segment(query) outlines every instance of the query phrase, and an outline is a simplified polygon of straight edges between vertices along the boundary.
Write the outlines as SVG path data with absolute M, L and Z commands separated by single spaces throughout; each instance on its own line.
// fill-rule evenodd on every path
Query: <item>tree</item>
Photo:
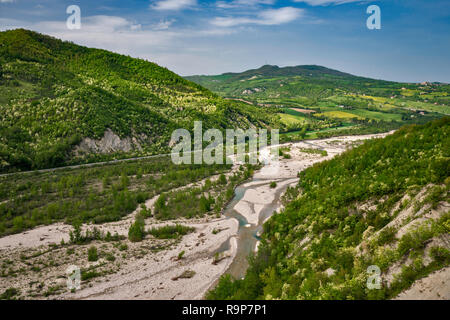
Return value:
M 223 185 L 226 185 L 227 183 L 227 179 L 224 174 L 221 174 L 219 177 L 218 182 Z
M 96 247 L 95 246 L 91 246 L 88 250 L 88 261 L 97 261 L 98 259 L 98 252 Z
M 134 223 L 130 226 L 128 236 L 130 241 L 135 242 L 137 242 L 142 241 L 145 235 L 145 229 L 144 231 L 145 226 L 145 222 L 143 218 L 139 216 L 140 217 L 137 217 Z
M 307 127 L 308 126 L 304 126 L 301 130 L 299 134 L 299 136 L 302 138 L 300 139 L 304 139 L 306 137 Z

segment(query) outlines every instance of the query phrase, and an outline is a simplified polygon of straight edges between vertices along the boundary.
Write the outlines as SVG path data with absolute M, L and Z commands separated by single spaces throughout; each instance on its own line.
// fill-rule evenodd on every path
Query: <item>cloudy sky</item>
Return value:
M 88 1 L 40 0 L 0 0 L 0 31 L 20 27 L 34 30 L 83 45 L 105 49 L 153 61 L 182 75 L 203 74 L 217 74 L 230 71 L 237 72 L 270 64 L 282 66 L 308 64 L 316 64 L 359 75 L 382 79 L 413 82 L 430 81 L 450 82 L 450 0 L 394 0 L 374 1 L 340 0 L 132 0 L 123 1 L 103 0 Z M 370 30 L 366 28 L 367 6 L 377 4 L 381 10 L 381 30 Z M 81 30 L 69 30 L 65 22 L 69 16 L 65 11 L 69 5 L 78 5 L 81 10 Z

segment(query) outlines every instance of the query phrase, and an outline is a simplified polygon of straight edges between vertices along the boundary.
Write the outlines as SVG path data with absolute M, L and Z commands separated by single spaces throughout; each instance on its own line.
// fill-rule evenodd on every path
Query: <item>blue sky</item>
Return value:
M 182 75 L 203 74 L 217 74 L 230 71 L 237 72 L 270 64 L 282 66 L 308 64 L 316 64 L 359 75 L 381 79 L 412 82 L 431 81 L 450 82 L 450 0 L 408 0 L 360 1 L 356 0 L 220 0 L 213 1 L 191 0 L 130 0 L 124 1 L 102 0 L 91 1 L 29 0 L 0 0 L 0 30 L 21 27 L 34 30 L 90 47 L 102 48 L 155 62 Z M 81 8 L 81 30 L 69 30 L 66 26 L 66 7 L 74 4 Z M 381 30 L 369 30 L 366 26 L 367 15 L 366 10 L 370 4 L 377 4 L 381 10 Z

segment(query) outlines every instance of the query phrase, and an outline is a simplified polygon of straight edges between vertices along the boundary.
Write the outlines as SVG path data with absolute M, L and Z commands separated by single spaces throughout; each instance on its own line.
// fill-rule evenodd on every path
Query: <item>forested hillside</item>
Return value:
M 193 120 L 202 120 L 204 127 L 228 128 L 232 127 L 267 126 L 277 122 L 277 116 L 269 110 L 261 110 L 240 102 L 224 100 L 208 90 L 150 62 L 97 49 L 88 48 L 22 29 L 0 32 L 0 171 L 37 169 L 112 157 L 93 155 L 88 147 L 74 152 L 75 147 L 86 138 L 99 141 L 108 130 L 112 131 L 110 139 L 120 139 L 119 146 L 108 151 L 116 156 L 135 156 L 160 152 L 167 152 L 170 135 L 173 129 L 183 127 L 189 129 L 193 128 Z
M 409 287 L 417 280 L 450 265 L 450 217 L 449 213 L 450 163 L 450 118 L 446 117 L 423 125 L 406 126 L 383 139 L 369 140 L 362 145 L 330 160 L 315 165 L 299 174 L 300 180 L 298 187 L 288 189 L 285 197 L 286 207 L 282 212 L 273 216 L 265 225 L 257 255 L 250 260 L 250 266 L 244 280 L 234 280 L 227 276 L 223 277 L 216 288 L 208 294 L 209 299 L 384 299 L 393 298 Z M 369 266 L 377 266 L 381 272 L 381 289 L 369 289 L 366 284 L 369 274 L 367 270 Z

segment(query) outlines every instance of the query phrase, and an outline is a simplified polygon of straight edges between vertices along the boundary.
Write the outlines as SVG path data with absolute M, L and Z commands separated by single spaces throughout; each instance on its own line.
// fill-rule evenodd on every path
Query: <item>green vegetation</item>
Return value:
M 123 239 L 125 237 L 119 236 L 116 232 L 113 236 L 109 231 L 105 234 L 95 227 L 91 230 L 87 229 L 83 233 L 81 230 L 81 223 L 78 221 L 73 224 L 73 230 L 69 231 L 70 240 L 69 244 L 86 244 L 96 240 L 100 240 L 109 242 L 112 241 L 118 241 Z M 61 241 L 61 246 L 64 246 L 64 241 Z M 68 254 L 70 249 L 68 248 Z
M 223 207 L 234 195 L 234 188 L 239 184 L 250 177 L 255 169 L 259 168 L 259 165 L 250 165 L 248 164 L 242 167 L 242 172 L 236 172 L 231 175 L 227 179 L 224 175 L 219 177 L 215 182 L 207 181 L 204 186 L 200 187 L 196 186 L 171 191 L 161 194 L 155 203 L 154 212 L 156 218 L 163 220 L 175 219 L 181 217 L 189 218 L 198 217 L 202 217 L 206 214 L 220 214 Z
M 128 234 L 128 239 L 133 242 L 138 242 L 143 240 L 145 235 L 145 222 L 143 218 L 139 216 L 138 216 L 133 224 L 130 226 Z
M 88 261 L 97 261 L 98 259 L 98 252 L 96 247 L 95 246 L 91 246 L 90 248 L 89 246 L 88 253 Z
M 18 289 L 14 288 L 7 288 L 0 296 L 0 300 L 10 300 L 12 299 L 20 293 Z
M 146 200 L 161 193 L 229 170 L 230 165 L 212 165 L 208 166 L 194 165 L 175 165 L 167 158 L 162 157 L 123 163 L 116 163 L 99 166 L 26 174 L 15 174 L 8 176 L 0 177 L 0 236 L 19 232 L 43 224 L 50 224 L 57 221 L 64 221 L 70 224 L 85 223 L 102 223 L 110 221 L 116 221 L 133 211 Z M 151 213 L 145 210 L 147 216 Z
M 256 256 L 249 258 L 250 265 L 244 280 L 235 280 L 228 276 L 222 277 L 217 287 L 208 294 L 209 299 L 385 299 L 394 297 L 418 279 L 449 265 L 448 248 L 434 246 L 430 251 L 431 262 L 425 263 L 425 248 L 431 239 L 438 238 L 450 232 L 450 214 L 445 212 L 436 220 L 426 219 L 419 225 L 397 239 L 396 235 L 398 228 L 385 227 L 402 210 L 411 205 L 416 215 L 424 215 L 443 201 L 448 201 L 450 162 L 450 117 L 420 125 L 405 126 L 387 138 L 370 140 L 360 146 L 332 159 L 318 164 L 300 173 L 299 188 L 289 190 L 289 198 L 293 199 L 280 214 L 275 215 L 265 223 L 261 242 Z M 366 286 L 367 268 L 372 265 L 379 266 L 383 276 L 396 262 L 404 266 L 388 287 L 385 282 L 380 290 L 369 290 Z M 402 199 L 407 195 L 413 197 L 425 188 L 429 188 L 423 198 L 417 198 L 414 204 Z M 363 207 L 365 203 L 374 204 L 369 208 Z M 372 237 L 378 230 L 383 230 L 376 236 Z M 329 275 L 325 270 L 333 270 Z
M 176 239 L 182 236 L 192 232 L 194 231 L 194 228 L 177 224 L 175 225 L 169 225 L 161 227 L 154 227 L 152 228 L 147 232 L 156 238 L 161 239 Z
M 285 159 L 290 159 L 291 157 L 292 156 L 288 153 L 292 150 L 288 147 L 280 147 L 279 149 L 278 147 L 279 157 L 281 157 Z
M 327 156 L 328 154 L 326 150 L 323 150 L 311 148 L 300 148 L 299 150 L 304 153 L 315 154 L 320 154 L 322 156 Z
M 185 251 L 184 250 L 180 252 L 177 257 L 178 260 L 181 260 L 185 254 Z
M 184 279 L 182 278 L 187 279 L 192 278 L 196 273 L 195 271 L 191 270 L 185 270 L 182 274 L 171 279 L 171 280 L 175 281 L 179 279 Z
M 235 127 L 246 128 L 250 126 L 265 127 L 278 122 L 278 116 L 270 110 L 261 110 L 241 102 L 223 99 L 204 88 L 181 77 L 166 69 L 147 61 L 113 53 L 103 50 L 87 48 L 30 31 L 19 29 L 0 33 L 0 172 L 46 168 L 101 160 L 168 152 L 170 136 L 175 128 L 193 130 L 193 120 L 202 120 L 204 128 L 217 128 L 221 129 Z M 122 139 L 130 138 L 134 147 L 130 152 L 126 149 L 103 155 L 81 150 L 74 152 L 75 148 L 84 138 L 101 139 L 109 128 Z
M 276 66 L 267 65 L 258 69 L 237 73 L 229 73 L 213 76 L 192 76 L 186 78 L 199 84 L 228 99 L 243 100 L 258 107 L 262 111 L 276 109 L 280 116 L 281 142 L 328 137 L 340 135 L 375 133 L 396 129 L 405 124 L 422 123 L 450 114 L 450 85 L 438 83 L 412 84 L 377 80 L 356 76 L 319 66 L 310 65 L 280 68 Z

